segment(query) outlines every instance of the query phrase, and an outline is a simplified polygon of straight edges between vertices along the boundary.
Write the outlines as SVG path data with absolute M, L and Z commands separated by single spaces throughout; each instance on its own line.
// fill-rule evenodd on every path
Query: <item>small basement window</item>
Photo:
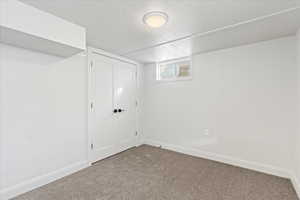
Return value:
M 192 78 L 191 73 L 191 62 L 190 58 L 186 58 L 182 59 L 179 59 L 171 61 L 157 63 L 157 69 L 156 67 L 157 76 L 157 80 L 160 81 L 174 81 L 185 80 L 189 80 Z

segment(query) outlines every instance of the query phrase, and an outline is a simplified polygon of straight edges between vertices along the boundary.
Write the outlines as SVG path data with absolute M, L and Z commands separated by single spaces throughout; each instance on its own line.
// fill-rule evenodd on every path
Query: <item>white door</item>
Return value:
M 91 122 L 90 125 L 91 140 L 90 161 L 94 162 L 120 152 L 132 147 L 136 144 L 136 67 L 135 65 L 124 62 L 100 55 L 94 53 L 92 59 L 93 65 L 91 75 L 91 87 L 93 103 L 90 118 Z

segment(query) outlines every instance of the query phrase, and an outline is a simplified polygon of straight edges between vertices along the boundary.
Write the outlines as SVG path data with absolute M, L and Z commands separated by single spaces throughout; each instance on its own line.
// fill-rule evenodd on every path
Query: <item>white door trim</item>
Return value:
M 88 85 L 88 99 L 87 103 L 88 109 L 88 130 L 87 151 L 88 161 L 91 166 L 92 162 L 92 147 L 91 149 L 92 141 L 92 136 L 93 122 L 92 117 L 93 107 L 94 101 L 92 93 L 92 75 L 93 77 L 92 71 L 93 65 L 92 67 L 93 61 L 92 54 L 96 54 L 104 56 L 134 65 L 136 68 L 135 70 L 137 74 L 139 71 L 138 69 L 140 65 L 139 63 L 121 56 L 116 55 L 105 51 L 103 50 L 91 47 L 87 48 L 88 55 L 87 55 Z M 136 78 L 136 96 L 135 98 L 137 102 L 139 102 L 138 95 L 138 75 Z M 138 107 L 136 107 L 136 130 L 138 130 Z M 137 141 L 132 143 L 132 146 L 136 146 L 138 143 L 138 137 L 135 137 Z M 127 149 L 123 149 L 121 150 L 125 150 Z
M 137 62 L 121 56 L 110 53 L 103 50 L 91 47 L 86 48 L 88 49 L 88 55 L 91 55 L 93 53 L 99 54 L 104 56 L 109 57 L 113 59 L 120 60 L 120 61 L 129 63 L 137 66 L 141 65 Z

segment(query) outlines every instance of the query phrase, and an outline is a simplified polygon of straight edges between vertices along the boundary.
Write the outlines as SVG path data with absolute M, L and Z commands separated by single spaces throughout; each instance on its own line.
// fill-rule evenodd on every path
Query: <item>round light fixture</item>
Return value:
M 168 20 L 168 15 L 165 13 L 158 11 L 152 11 L 154 12 L 150 12 L 144 15 L 143 19 L 144 23 L 153 28 L 158 28 L 166 24 Z

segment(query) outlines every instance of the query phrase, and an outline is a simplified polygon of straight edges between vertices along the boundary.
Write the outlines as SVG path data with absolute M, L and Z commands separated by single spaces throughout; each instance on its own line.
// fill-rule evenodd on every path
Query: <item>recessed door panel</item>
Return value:
M 93 64 L 91 75 L 90 87 L 92 92 L 93 106 L 90 116 L 90 125 L 93 128 L 89 128 L 91 139 L 90 161 L 93 162 L 97 161 L 132 147 L 136 143 L 136 138 L 135 134 L 136 130 L 136 66 L 131 64 L 127 63 L 104 56 L 96 54 L 93 54 L 92 60 Z
M 132 140 L 135 138 L 136 126 L 136 73 L 135 66 L 127 63 L 116 63 L 114 70 L 114 102 L 115 108 L 119 111 L 115 121 L 117 125 L 116 128 L 116 134 L 124 140 Z

